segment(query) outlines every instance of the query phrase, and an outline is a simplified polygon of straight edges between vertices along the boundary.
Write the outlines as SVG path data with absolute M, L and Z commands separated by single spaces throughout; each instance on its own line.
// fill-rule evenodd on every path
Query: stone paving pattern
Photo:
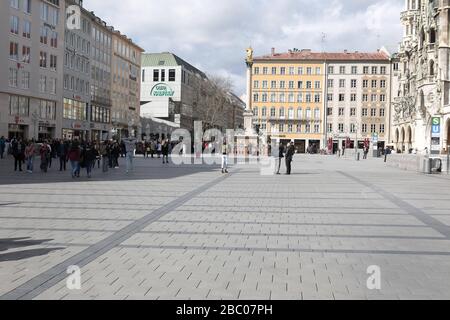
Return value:
M 126 176 L 123 168 L 103 174 L 97 168 L 92 179 L 82 178 L 73 182 L 68 172 L 60 173 L 53 169 L 46 175 L 37 172 L 32 175 L 12 172 L 12 160 L 0 160 L 0 299 L 293 299 L 450 299 L 450 185 L 448 177 L 428 176 L 388 168 L 379 158 L 358 162 L 353 160 L 318 156 L 297 156 L 293 166 L 294 176 L 262 176 L 257 165 L 240 165 L 232 168 L 230 175 L 222 176 L 218 167 L 162 165 L 159 160 L 137 159 L 135 173 Z M 69 290 L 66 286 L 66 268 L 73 264 L 80 265 L 82 272 L 82 290 Z M 372 265 L 380 266 L 382 274 L 382 289 L 374 291 L 367 288 L 367 268 Z

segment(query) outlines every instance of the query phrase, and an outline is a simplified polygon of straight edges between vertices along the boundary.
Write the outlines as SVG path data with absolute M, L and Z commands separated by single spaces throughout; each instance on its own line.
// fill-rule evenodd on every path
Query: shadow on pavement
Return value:
M 44 249 L 37 249 L 21 251 L 13 252 L 4 254 L 0 254 L 0 262 L 12 261 L 16 261 L 49 254 L 51 252 L 59 250 L 63 250 L 64 248 L 48 248 Z M 28 240 L 31 238 L 11 238 L 9 239 L 0 239 L 0 252 L 18 248 L 22 248 L 40 245 L 51 241 L 54 239 L 32 240 Z
M 26 165 L 22 166 L 23 172 L 14 172 L 14 162 L 12 159 L 0 160 L 0 185 L 39 184 L 96 181 L 112 182 L 127 181 L 152 180 L 160 180 L 171 179 L 208 172 L 216 172 L 220 175 L 220 165 L 175 165 L 171 162 L 168 164 L 162 164 L 162 159 L 151 159 L 135 158 L 134 171 L 126 175 L 126 165 L 125 160 L 121 158 L 119 161 L 120 168 L 116 169 L 110 169 L 105 173 L 99 168 L 97 162 L 92 173 L 92 178 L 88 180 L 86 170 L 87 169 L 81 168 L 81 177 L 73 179 L 71 176 L 71 168 L 69 163 L 66 171 L 59 172 L 59 161 L 54 159 L 52 167 L 46 173 L 42 173 L 39 168 L 40 161 L 36 160 L 34 164 L 35 171 L 31 174 L 26 173 Z

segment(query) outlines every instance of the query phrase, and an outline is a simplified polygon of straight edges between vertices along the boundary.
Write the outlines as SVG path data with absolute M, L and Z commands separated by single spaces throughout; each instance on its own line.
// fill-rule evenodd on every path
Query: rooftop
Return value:
M 273 48 L 271 54 L 253 58 L 256 61 L 279 60 L 297 60 L 320 61 L 366 61 L 389 61 L 389 55 L 385 51 L 381 50 L 374 52 L 351 52 L 347 51 L 334 53 L 326 52 L 313 52 L 309 49 L 295 50 L 289 50 L 289 52 L 283 53 L 276 53 Z
M 208 77 L 201 71 L 176 55 L 172 53 L 168 52 L 164 52 L 162 53 L 144 53 L 142 56 L 142 67 L 169 67 L 182 66 L 188 70 L 194 73 L 198 74 L 204 78 Z

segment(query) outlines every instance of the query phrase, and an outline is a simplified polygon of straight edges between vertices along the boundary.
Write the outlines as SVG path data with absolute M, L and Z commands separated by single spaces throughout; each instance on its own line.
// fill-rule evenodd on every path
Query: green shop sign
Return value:
M 159 83 L 161 84 L 157 84 L 152 88 L 151 95 L 151 96 L 160 97 L 173 97 L 174 95 L 174 91 L 167 85 L 163 83 Z

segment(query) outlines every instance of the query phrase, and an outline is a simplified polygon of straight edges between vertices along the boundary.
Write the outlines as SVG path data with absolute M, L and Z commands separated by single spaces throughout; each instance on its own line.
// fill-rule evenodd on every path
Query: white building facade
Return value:
M 326 124 L 327 140 L 333 137 L 333 149 L 335 153 L 338 148 L 364 148 L 364 143 L 367 139 L 378 148 L 383 148 L 389 143 L 390 129 L 389 117 L 390 107 L 390 78 L 391 70 L 389 53 L 382 51 L 374 53 L 344 53 L 343 57 L 348 56 L 348 59 L 340 61 L 332 61 L 326 64 L 327 71 L 326 78 Z

